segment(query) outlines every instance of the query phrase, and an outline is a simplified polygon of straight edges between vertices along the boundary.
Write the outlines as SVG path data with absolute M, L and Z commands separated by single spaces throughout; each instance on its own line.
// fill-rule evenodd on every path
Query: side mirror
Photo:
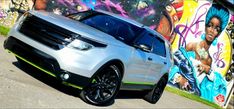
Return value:
M 149 52 L 151 51 L 150 47 L 144 44 L 139 44 L 141 45 L 135 45 L 135 47 L 141 49 L 142 51 Z

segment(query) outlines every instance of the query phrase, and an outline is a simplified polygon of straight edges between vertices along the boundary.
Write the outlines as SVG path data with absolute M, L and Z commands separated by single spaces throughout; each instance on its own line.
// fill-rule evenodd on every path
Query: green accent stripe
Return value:
M 137 85 L 154 85 L 156 83 L 144 82 L 135 82 L 123 81 L 124 84 L 128 84 Z
M 33 63 L 28 61 L 22 57 L 7 49 L 6 48 L 7 51 L 13 54 L 17 57 L 31 65 L 44 72 L 54 77 L 55 77 L 57 76 L 49 71 L 45 70 L 39 66 Z
M 72 87 L 75 88 L 82 90 L 83 88 L 74 84 L 66 82 L 61 82 L 65 85 L 67 85 Z
M 17 57 L 31 65 L 44 72 L 50 75 L 51 76 L 56 78 L 56 75 L 52 73 L 51 72 L 44 69 L 37 65 L 33 63 L 28 61 L 22 57 L 7 49 L 5 50 L 8 51 L 8 52 L 13 54 Z M 62 83 L 65 85 L 67 85 L 75 88 L 82 89 L 84 89 L 82 87 L 75 85 L 71 83 L 65 82 Z

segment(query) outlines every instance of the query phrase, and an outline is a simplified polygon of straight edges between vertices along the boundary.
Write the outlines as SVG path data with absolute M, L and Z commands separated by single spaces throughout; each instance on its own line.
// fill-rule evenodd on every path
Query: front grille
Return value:
M 74 34 L 74 33 L 70 31 L 60 27 L 56 25 L 42 19 L 32 15 L 29 15 L 24 21 L 19 30 L 22 33 L 28 37 L 32 38 L 32 39 L 37 41 L 47 46 L 56 50 L 58 50 L 62 48 L 66 45 L 70 43 L 74 38 L 72 38 L 72 34 Z
M 60 71 L 60 67 L 56 59 L 50 55 L 33 47 L 11 36 L 5 41 L 4 48 L 9 50 L 18 56 L 23 58 L 28 61 L 40 67 L 41 68 L 45 69 L 47 71 L 51 72 L 56 75 L 58 75 Z

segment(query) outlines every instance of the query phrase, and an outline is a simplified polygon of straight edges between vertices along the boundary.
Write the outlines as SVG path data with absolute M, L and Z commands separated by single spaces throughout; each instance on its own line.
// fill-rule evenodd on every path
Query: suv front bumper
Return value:
M 15 56 L 29 64 L 52 76 L 57 78 L 67 85 L 80 89 L 81 89 L 89 84 L 91 79 L 87 77 L 86 77 L 66 71 L 61 69 L 56 59 L 53 57 L 31 46 L 15 38 L 10 36 L 4 43 L 4 48 L 15 55 Z M 64 79 L 63 75 L 68 73 L 69 77 L 68 79 Z

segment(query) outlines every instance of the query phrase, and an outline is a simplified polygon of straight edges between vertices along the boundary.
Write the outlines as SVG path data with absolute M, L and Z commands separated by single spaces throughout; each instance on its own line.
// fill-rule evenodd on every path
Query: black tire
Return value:
M 167 83 L 167 78 L 166 77 L 162 77 L 159 81 L 154 87 L 152 90 L 147 93 L 144 97 L 145 100 L 153 104 L 155 104 L 160 98 L 162 94 Z
M 116 65 L 109 65 L 109 66 L 104 68 L 97 73 L 92 79 L 91 83 L 81 91 L 80 96 L 85 102 L 90 103 L 96 105 L 105 105 L 109 103 L 113 102 L 119 90 L 121 82 L 121 78 L 120 71 Z

